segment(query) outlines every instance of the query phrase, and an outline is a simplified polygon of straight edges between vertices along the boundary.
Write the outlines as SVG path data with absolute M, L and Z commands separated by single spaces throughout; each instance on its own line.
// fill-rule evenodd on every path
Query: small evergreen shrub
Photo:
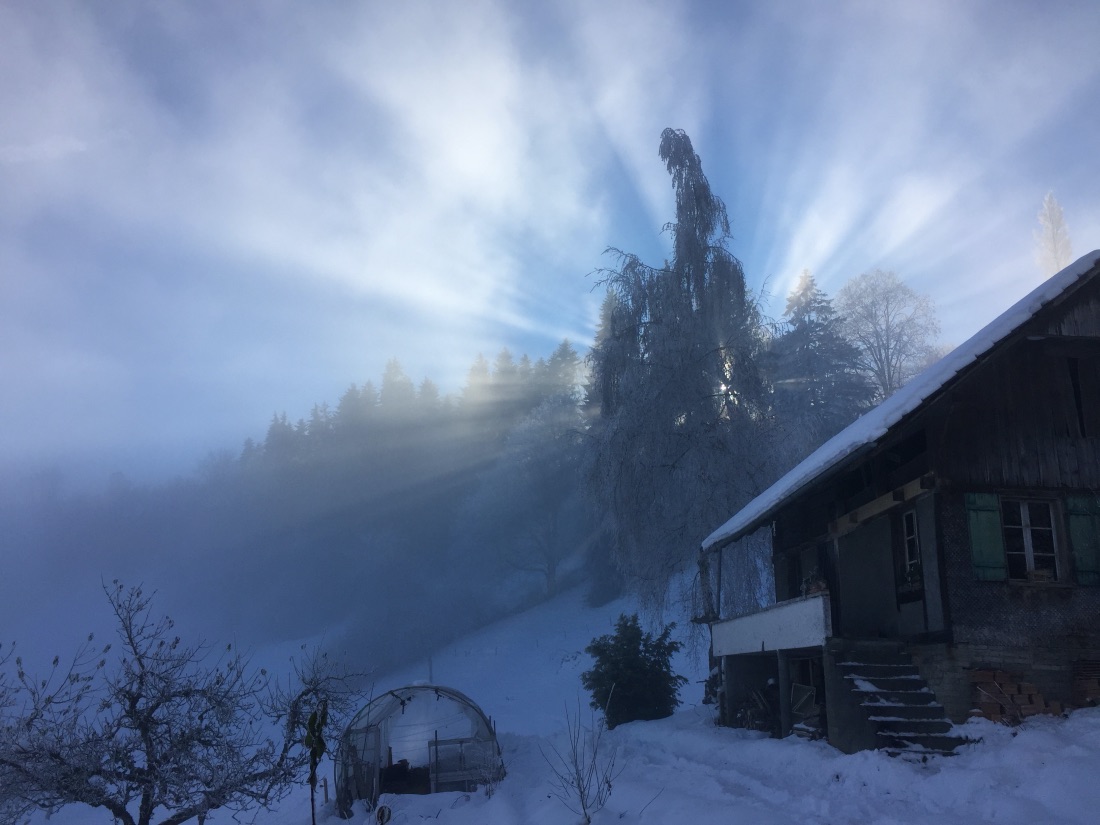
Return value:
M 617 621 L 615 633 L 596 638 L 584 650 L 595 658 L 594 668 L 581 674 L 582 685 L 592 694 L 591 707 L 603 711 L 609 729 L 629 721 L 661 719 L 669 716 L 679 704 L 679 688 L 688 680 L 672 671 L 671 656 L 681 648 L 680 643 L 669 639 L 675 623 L 667 625 L 657 638 L 641 630 L 637 614 L 628 617 L 623 613 Z

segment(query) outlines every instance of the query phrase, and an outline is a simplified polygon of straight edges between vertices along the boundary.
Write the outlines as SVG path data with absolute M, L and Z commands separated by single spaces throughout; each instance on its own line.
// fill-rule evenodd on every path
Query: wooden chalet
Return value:
M 721 718 L 729 725 L 760 717 L 770 688 L 778 706 L 774 731 L 824 735 L 843 751 L 881 747 L 896 752 L 951 752 L 958 743 L 950 726 L 974 714 L 1010 721 L 1093 702 L 1100 697 L 1100 345 L 1100 252 L 1092 252 L 1058 273 L 962 345 L 809 456 L 705 540 L 704 557 L 736 551 L 735 542 L 761 529 L 771 533 L 776 603 L 752 614 L 711 621 L 712 651 L 719 668 Z

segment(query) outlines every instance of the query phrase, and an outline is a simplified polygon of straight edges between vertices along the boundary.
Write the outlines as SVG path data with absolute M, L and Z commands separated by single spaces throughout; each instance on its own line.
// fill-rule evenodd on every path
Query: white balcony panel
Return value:
M 712 624 L 712 648 L 715 656 L 733 655 L 756 652 L 821 646 L 831 634 L 829 600 L 825 592 L 779 603 L 756 613 Z

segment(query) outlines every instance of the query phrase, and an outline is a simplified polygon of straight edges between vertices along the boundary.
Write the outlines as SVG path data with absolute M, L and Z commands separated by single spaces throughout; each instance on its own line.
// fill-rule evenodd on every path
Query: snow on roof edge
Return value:
M 1031 318 L 1045 305 L 1059 296 L 1100 263 L 1100 250 L 1094 250 L 1049 278 L 951 352 L 916 376 L 893 395 L 826 442 L 749 503 L 702 542 L 702 550 L 737 539 L 758 527 L 783 501 L 821 476 L 839 462 L 856 452 L 875 443 L 902 419 L 922 405 L 925 400 L 936 393 L 957 374 L 975 361 Z

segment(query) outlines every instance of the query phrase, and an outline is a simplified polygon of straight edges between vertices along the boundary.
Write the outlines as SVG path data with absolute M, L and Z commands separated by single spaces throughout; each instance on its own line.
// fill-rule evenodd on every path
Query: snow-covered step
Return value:
M 875 689 L 893 689 L 908 690 L 927 685 L 918 673 L 890 675 L 866 675 L 858 674 L 848 674 L 843 678 L 856 682 L 870 683 Z
M 897 706 L 922 705 L 937 705 L 935 694 L 926 686 L 917 687 L 912 689 L 904 689 L 880 687 L 866 682 L 861 684 L 857 682 L 852 684 L 851 690 L 862 698 L 860 704 L 869 703 L 888 703 Z M 942 714 L 942 705 L 939 710 Z
M 887 750 L 932 752 L 943 755 L 954 755 L 956 749 L 968 741 L 963 737 L 940 734 L 926 734 L 916 731 L 901 731 L 894 733 L 880 731 L 878 735 L 881 742 L 881 749 Z
M 852 662 L 844 662 L 839 665 L 842 671 L 849 675 L 867 678 L 901 678 L 910 676 L 920 678 L 917 668 L 911 663 Z
M 957 754 L 955 748 L 941 750 L 932 748 L 927 748 L 917 745 L 908 745 L 896 747 L 884 747 L 879 749 L 891 756 L 905 761 L 921 763 L 926 762 L 931 756 L 938 756 L 949 757 Z
M 907 654 L 897 642 L 855 642 L 839 656 L 837 666 L 868 722 L 873 727 L 878 748 L 894 755 L 924 760 L 933 755 L 950 755 L 967 740 L 950 734 L 954 726 L 945 716 L 944 709 Z
M 907 734 L 920 736 L 945 734 L 949 732 L 953 727 L 950 721 L 944 718 L 941 711 L 940 718 L 915 718 L 907 716 L 881 716 L 873 715 L 868 718 L 877 724 L 880 734 L 888 734 L 896 736 L 902 736 Z
M 931 719 L 941 720 L 945 719 L 943 706 L 936 702 L 926 702 L 922 704 L 910 704 L 898 702 L 871 701 L 879 697 L 869 697 L 859 705 L 874 719 L 875 717 L 888 718 Z

